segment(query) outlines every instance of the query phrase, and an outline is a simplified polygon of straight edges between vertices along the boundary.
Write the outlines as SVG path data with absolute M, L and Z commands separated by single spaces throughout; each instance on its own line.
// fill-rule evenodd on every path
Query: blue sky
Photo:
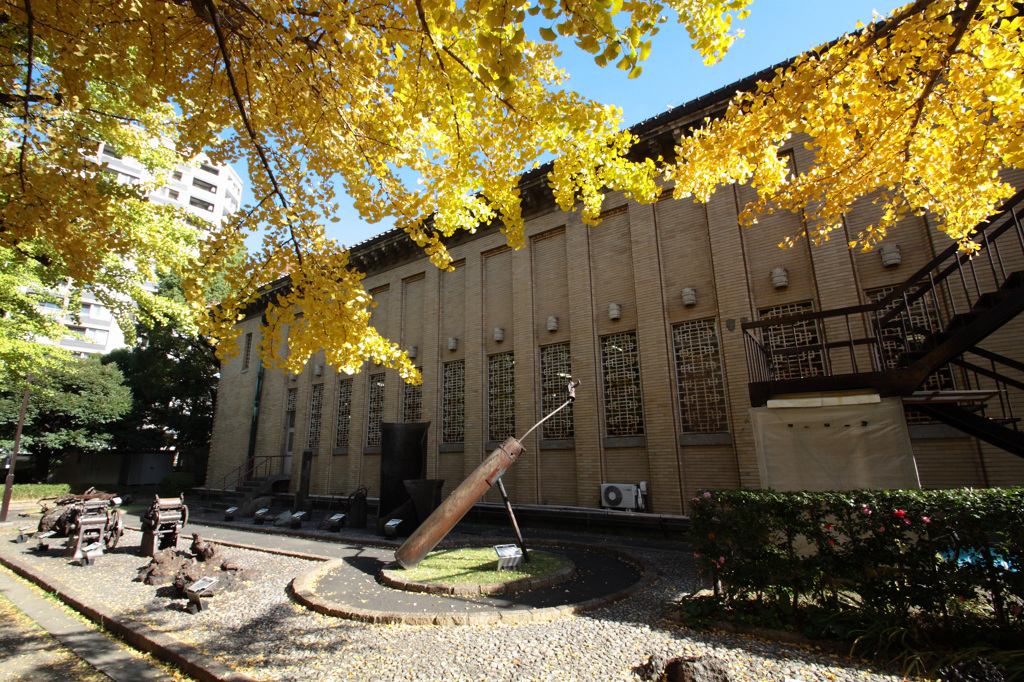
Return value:
M 826 42 L 855 29 L 857 22 L 870 23 L 874 11 L 884 15 L 902 3 L 891 0 L 755 0 L 750 7 L 750 16 L 733 27 L 744 29 L 745 36 L 736 41 L 724 59 L 715 66 L 705 66 L 700 57 L 691 47 L 684 28 L 674 23 L 666 24 L 654 39 L 652 54 L 644 64 L 644 72 L 637 80 L 627 80 L 625 72 L 611 67 L 602 69 L 593 64 L 592 57 L 568 44 L 557 64 L 570 74 L 569 87 L 592 99 L 622 107 L 627 126 L 639 122 Z M 339 214 L 340 222 L 327 225 L 328 236 L 350 246 L 389 229 L 390 223 L 367 224 L 347 202 Z M 247 178 L 244 166 L 235 166 L 239 174 Z M 247 188 L 244 203 L 250 203 L 253 197 Z M 249 246 L 256 246 L 259 236 L 249 238 Z

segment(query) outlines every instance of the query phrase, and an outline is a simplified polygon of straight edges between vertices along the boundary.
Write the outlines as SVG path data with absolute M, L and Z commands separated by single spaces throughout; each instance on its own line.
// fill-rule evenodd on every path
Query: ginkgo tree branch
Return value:
M 34 59 L 34 18 L 30 0 L 24 0 L 24 7 L 27 18 L 27 61 L 25 82 L 24 117 L 24 127 L 19 158 L 19 171 L 22 193 L 27 192 L 25 174 L 25 160 L 28 143 L 31 116 L 29 92 L 31 93 Z
M 263 167 L 285 211 L 289 209 L 289 203 L 278 182 L 261 143 L 258 138 L 246 111 L 233 71 L 225 38 L 219 20 L 220 15 L 217 11 L 213 0 L 205 0 L 206 7 L 211 16 L 211 20 L 232 92 L 245 128 L 257 152 Z M 286 215 L 291 235 L 291 239 L 296 256 L 301 267 L 303 263 L 303 256 L 297 240 L 291 218 Z
M 981 0 L 971 0 L 965 8 L 958 22 L 949 44 L 942 57 L 938 66 L 929 73 L 927 82 L 915 103 L 916 113 L 910 127 L 911 134 L 916 129 L 924 113 L 926 103 L 941 77 L 946 71 L 950 61 L 974 17 Z M 907 151 L 908 159 L 910 155 L 908 138 Z

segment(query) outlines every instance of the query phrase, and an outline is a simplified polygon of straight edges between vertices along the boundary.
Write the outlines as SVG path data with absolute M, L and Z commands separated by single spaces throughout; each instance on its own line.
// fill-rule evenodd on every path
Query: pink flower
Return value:
M 824 527 L 825 530 L 831 530 L 833 529 L 833 525 L 831 524 L 825 524 Z
M 921 517 L 922 522 L 926 524 L 930 523 L 930 521 L 931 521 L 929 517 Z
M 694 552 L 694 557 L 699 559 L 701 556 L 699 552 Z
M 703 498 L 708 499 L 712 498 L 711 497 L 711 493 L 709 492 L 704 492 L 703 494 Z
M 885 530 L 886 530 L 884 526 L 878 528 L 878 532 L 885 532 Z
M 861 512 L 869 516 L 872 512 L 870 508 L 866 505 L 862 505 L 861 510 Z
M 896 510 L 894 513 L 895 516 L 899 518 L 903 518 L 906 516 L 906 512 L 903 510 Z
M 832 546 L 836 545 L 835 544 L 834 540 L 831 540 L 830 538 L 829 543 Z
M 695 497 L 696 498 L 692 498 L 692 502 L 697 503 L 701 502 L 700 501 L 700 499 Z
M 907 525 L 911 525 L 911 520 L 909 519 L 904 519 L 904 523 Z
M 725 558 L 720 556 L 718 561 L 719 565 L 723 565 L 725 561 Z

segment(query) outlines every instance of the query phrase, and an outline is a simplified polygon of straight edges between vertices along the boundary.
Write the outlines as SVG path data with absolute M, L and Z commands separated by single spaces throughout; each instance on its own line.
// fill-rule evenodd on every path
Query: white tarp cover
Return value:
M 781 491 L 807 490 L 812 491 L 862 489 L 920 489 L 920 483 L 901 401 L 896 397 L 878 403 L 821 407 L 753 408 L 751 413 L 762 486 Z

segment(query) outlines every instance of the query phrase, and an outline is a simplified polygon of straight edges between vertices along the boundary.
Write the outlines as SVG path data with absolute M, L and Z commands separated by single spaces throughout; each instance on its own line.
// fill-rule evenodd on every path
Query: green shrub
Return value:
M 70 488 L 68 484 L 15 484 L 12 489 L 12 500 L 19 501 L 24 501 L 26 500 L 35 501 L 46 498 L 57 497 L 68 494 Z
M 829 634 L 855 640 L 861 648 L 895 661 L 907 651 L 931 648 L 953 650 L 979 644 L 1014 643 L 1024 636 L 1024 488 L 987 490 L 795 492 L 781 493 L 769 490 L 725 490 L 701 492 L 692 505 L 690 539 L 703 574 L 711 583 L 721 606 L 737 620 L 750 613 L 763 613 L 813 634 Z
M 183 493 L 187 493 L 192 488 L 196 486 L 196 479 L 194 474 L 183 472 L 173 472 L 164 477 L 158 487 L 158 494 L 162 497 L 177 497 Z

